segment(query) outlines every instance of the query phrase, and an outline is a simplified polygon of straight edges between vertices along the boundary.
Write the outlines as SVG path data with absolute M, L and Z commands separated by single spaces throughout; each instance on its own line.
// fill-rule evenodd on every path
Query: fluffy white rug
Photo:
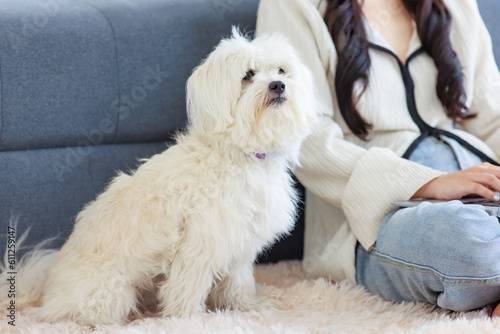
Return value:
M 259 333 L 407 333 L 500 333 L 500 319 L 491 320 L 488 315 L 488 309 L 464 313 L 451 313 L 422 304 L 407 303 L 403 304 L 393 304 L 364 292 L 362 288 L 353 286 L 344 282 L 332 283 L 324 279 L 306 279 L 299 262 L 284 262 L 273 265 L 255 265 L 255 276 L 262 293 L 273 297 L 282 303 L 281 308 L 250 312 L 224 311 L 188 319 L 169 319 L 152 318 L 138 319 L 125 326 L 107 326 L 85 327 L 72 323 L 60 323 L 56 324 L 38 323 L 18 312 L 16 316 L 16 327 L 8 326 L 6 311 L 0 311 L 0 333 L 48 333 L 52 334 L 85 333 L 135 334 L 144 333 L 226 333 L 230 334 Z

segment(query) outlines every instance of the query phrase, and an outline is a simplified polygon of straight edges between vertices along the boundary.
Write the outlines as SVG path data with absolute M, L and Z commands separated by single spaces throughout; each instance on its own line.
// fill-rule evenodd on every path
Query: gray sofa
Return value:
M 46 238 L 58 236 L 53 246 L 59 248 L 71 232 L 76 214 L 103 189 L 118 170 L 136 169 L 139 159 L 163 151 L 175 130 L 185 125 L 185 82 L 191 71 L 212 49 L 222 36 L 229 36 L 231 25 L 236 24 L 249 31 L 254 30 L 258 0 L 2 0 L 0 6 L 0 233 L 0 255 L 4 254 L 8 221 L 13 217 L 18 217 L 17 235 L 31 227 L 27 244 L 32 245 Z M 302 258 L 303 221 L 301 214 L 294 233 L 262 256 L 261 261 Z M 496 53 L 500 56 L 500 5 L 497 0 L 479 0 L 484 17 L 493 35 Z

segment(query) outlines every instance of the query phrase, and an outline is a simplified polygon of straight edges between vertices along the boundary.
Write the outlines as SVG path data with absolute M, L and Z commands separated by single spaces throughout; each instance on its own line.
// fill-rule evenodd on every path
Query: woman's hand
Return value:
M 492 200 L 498 201 L 500 199 L 495 192 L 500 192 L 500 167 L 487 163 L 482 164 L 466 169 L 452 173 L 442 175 L 430 181 L 419 189 L 414 195 L 413 198 L 421 197 L 426 198 L 441 199 L 446 200 L 459 199 L 465 196 L 473 194 Z

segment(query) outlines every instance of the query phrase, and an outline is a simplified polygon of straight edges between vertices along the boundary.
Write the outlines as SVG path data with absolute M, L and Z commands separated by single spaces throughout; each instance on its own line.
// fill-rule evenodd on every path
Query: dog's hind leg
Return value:
M 53 277 L 55 281 L 49 282 L 40 307 L 36 308 L 31 311 L 37 320 L 52 322 L 66 320 L 72 320 L 82 325 L 111 324 L 124 324 L 131 313 L 135 311 L 137 302 L 136 291 L 128 276 L 118 273 L 101 271 L 92 273 L 73 271 L 71 275 L 62 274 L 60 279 Z
M 113 275 L 109 275 L 105 280 L 97 283 L 95 289 L 89 297 L 77 319 L 77 323 L 94 324 L 123 324 L 127 322 L 129 316 L 137 310 L 137 301 L 136 290 L 127 277 L 121 277 Z

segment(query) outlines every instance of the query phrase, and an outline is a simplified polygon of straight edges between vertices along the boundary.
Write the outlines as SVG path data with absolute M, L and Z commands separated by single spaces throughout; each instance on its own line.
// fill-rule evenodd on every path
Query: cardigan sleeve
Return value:
M 341 128 L 333 119 L 336 108 L 335 94 L 328 80 L 329 75 L 336 67 L 337 58 L 335 48 L 319 10 L 310 0 L 261 0 L 259 7 L 257 21 L 257 34 L 279 32 L 285 35 L 297 50 L 302 59 L 313 73 L 322 107 L 317 111 L 320 116 L 315 128 L 302 145 L 300 157 L 300 164 L 295 171 L 296 176 L 306 188 L 332 205 L 342 208 L 352 231 L 365 249 L 371 249 L 375 242 L 378 230 L 382 221 L 387 214 L 394 209 L 391 202 L 410 198 L 421 186 L 443 173 L 398 157 L 391 149 L 375 147 L 367 150 L 345 140 Z
M 454 29 L 458 34 L 451 36 L 464 72 L 464 83 L 468 97 L 467 104 L 471 112 L 477 114 L 475 118 L 465 121 L 461 128 L 479 138 L 491 148 L 497 157 L 500 157 L 500 73 L 493 54 L 491 38 L 487 29 L 481 17 L 476 0 L 453 0 L 448 3 L 453 15 Z

